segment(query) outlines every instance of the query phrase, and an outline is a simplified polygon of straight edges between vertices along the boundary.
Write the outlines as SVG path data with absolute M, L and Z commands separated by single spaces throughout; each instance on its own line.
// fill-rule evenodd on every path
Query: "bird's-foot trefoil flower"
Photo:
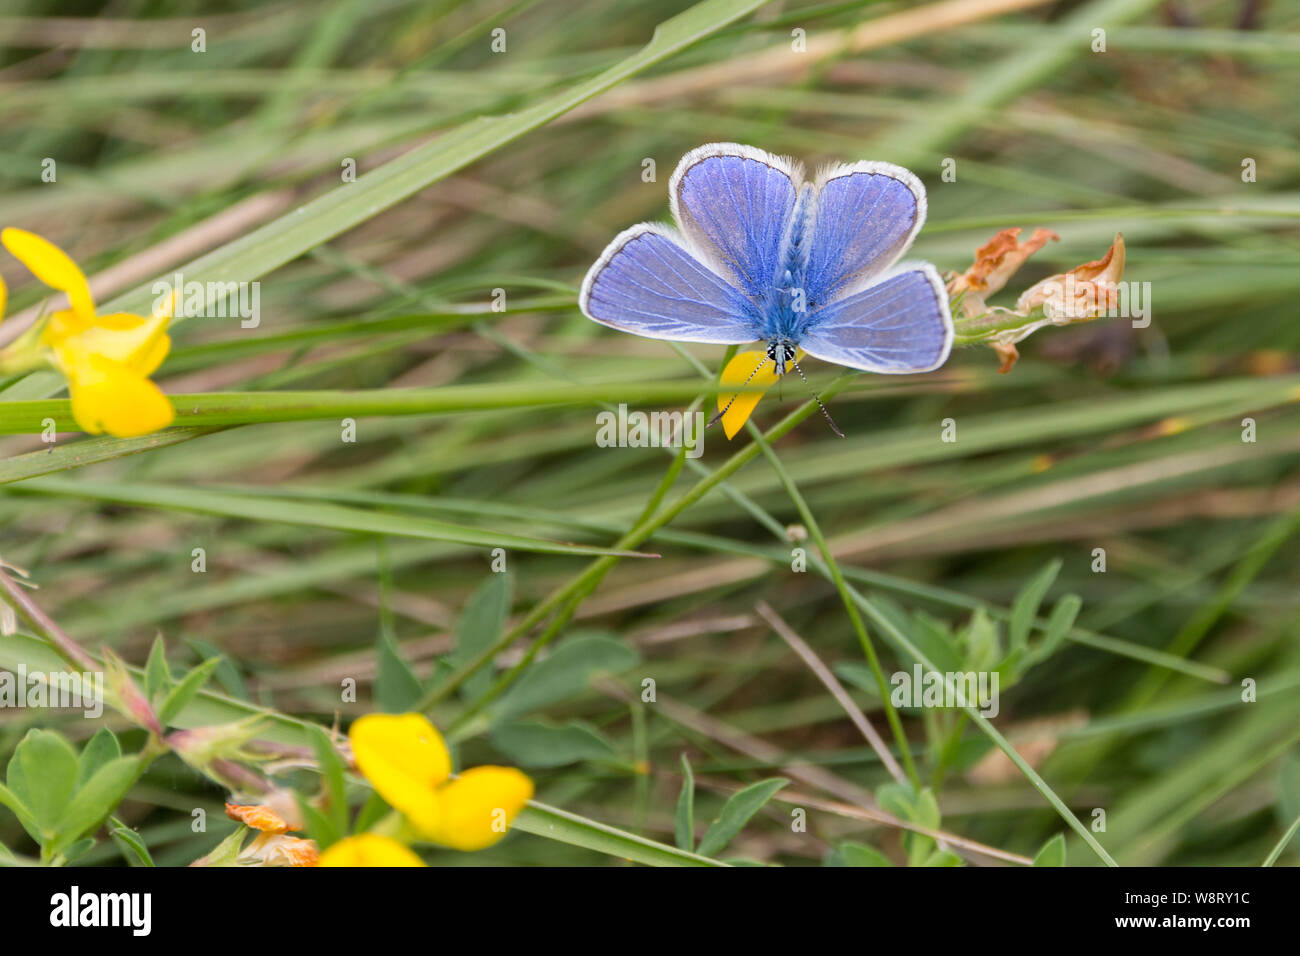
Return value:
M 417 833 L 429 841 L 458 850 L 471 851 L 487 848 L 503 837 L 509 825 L 533 795 L 533 782 L 518 769 L 494 766 L 474 767 L 452 777 L 451 757 L 440 734 L 425 717 L 410 713 L 401 715 L 373 714 L 360 717 L 351 727 L 349 738 L 357 767 L 384 800 L 403 815 Z
M 733 393 L 719 393 L 717 400 L 717 406 L 726 436 L 730 440 L 743 427 L 767 389 L 778 381 L 775 364 L 765 350 L 750 350 L 737 353 L 725 366 L 720 377 L 720 383 L 727 386 L 742 387 L 756 390 Z M 805 353 L 799 349 L 794 356 L 794 362 L 802 361 Z
M 372 833 L 361 833 L 341 840 L 331 845 L 321 854 L 318 865 L 322 867 L 421 867 L 426 865 L 415 853 L 402 843 L 390 837 Z
M 149 378 L 166 356 L 171 344 L 166 330 L 172 314 L 170 307 L 147 318 L 127 313 L 98 314 L 85 275 L 63 251 L 34 233 L 10 227 L 0 232 L 0 242 L 44 284 L 68 295 L 69 307 L 51 314 L 0 352 L 0 373 L 26 372 L 43 364 L 53 365 L 67 380 L 73 416 L 79 426 L 89 433 L 128 437 L 149 433 L 171 424 L 175 413 L 169 400 Z M 0 310 L 5 296 L 0 288 Z

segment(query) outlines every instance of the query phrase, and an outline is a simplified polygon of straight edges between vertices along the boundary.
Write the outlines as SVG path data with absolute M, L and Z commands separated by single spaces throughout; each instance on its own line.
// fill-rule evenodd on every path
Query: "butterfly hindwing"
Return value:
M 693 249 L 741 291 L 756 298 L 765 295 L 775 279 L 782 242 L 794 205 L 801 174 L 796 164 L 767 152 L 738 144 L 710 144 L 691 151 L 680 161 L 669 186 L 673 216 Z
M 683 240 L 671 230 L 652 224 L 644 224 L 628 229 L 613 240 L 585 277 L 579 299 L 581 311 L 597 322 L 629 333 L 652 338 L 714 344 L 745 344 L 759 338 L 750 301 L 683 246 Z
M 900 374 L 930 371 L 945 363 L 952 345 L 953 328 L 945 286 L 936 269 L 928 263 L 903 264 L 865 289 L 822 308 L 815 312 L 798 345 L 818 359 L 865 371 Z
M 672 211 L 681 231 L 647 223 L 618 235 L 586 276 L 579 299 L 583 312 L 601 324 L 646 337 L 698 343 L 741 344 L 773 338 L 786 320 L 785 285 L 794 274 L 807 306 L 807 322 L 792 324 L 788 337 L 809 354 L 832 363 L 872 372 L 905 373 L 931 371 L 948 359 L 954 330 L 945 287 L 935 268 L 927 263 L 894 264 L 925 222 L 926 200 L 923 186 L 911 172 L 890 164 L 866 162 L 832 167 L 803 189 L 810 201 L 798 200 L 803 175 L 795 163 L 748 146 L 710 143 L 687 154 L 675 170 L 670 187 Z M 797 209 L 808 209 L 811 228 L 806 240 L 798 223 L 791 223 Z
M 923 185 L 911 172 L 889 163 L 861 162 L 829 168 L 818 177 L 817 206 L 809 261 L 804 286 L 808 301 L 817 307 L 858 292 L 888 270 L 906 250 L 925 221 L 926 199 Z

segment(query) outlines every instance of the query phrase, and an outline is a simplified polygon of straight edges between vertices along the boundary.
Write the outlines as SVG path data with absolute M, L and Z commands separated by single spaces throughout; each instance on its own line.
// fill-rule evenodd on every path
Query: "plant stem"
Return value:
M 921 783 L 900 718 L 890 699 L 890 686 L 881 667 L 878 656 L 856 606 L 849 595 L 847 583 L 816 520 L 802 495 L 774 451 L 755 426 L 748 424 L 755 441 L 769 461 L 816 543 L 831 576 L 832 581 L 841 598 L 876 681 L 882 706 L 898 746 L 908 777 L 918 792 L 921 788 Z

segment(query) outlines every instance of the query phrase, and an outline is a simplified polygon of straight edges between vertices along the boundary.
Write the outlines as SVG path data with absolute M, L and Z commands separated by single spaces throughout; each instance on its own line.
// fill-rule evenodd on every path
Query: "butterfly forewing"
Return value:
M 913 373 L 934 370 L 946 361 L 952 345 L 953 328 L 944 284 L 934 267 L 926 263 L 905 265 L 864 290 L 837 301 L 816 312 L 798 345 L 817 359 L 876 373 Z
M 808 301 L 816 307 L 853 294 L 887 271 L 907 249 L 924 222 L 926 210 L 924 188 L 912 173 L 891 164 L 866 162 L 832 168 L 819 177 L 815 223 L 804 287 Z
M 755 297 L 766 295 L 776 277 L 782 241 L 796 199 L 799 171 L 792 163 L 760 150 L 736 144 L 710 144 L 688 153 L 679 164 L 669 187 L 674 218 L 694 249 L 745 294 Z
M 654 225 L 639 225 L 617 236 L 585 277 L 579 301 L 582 311 L 597 322 L 623 331 L 652 338 L 714 344 L 745 344 L 759 338 L 750 301 L 681 245 L 681 240 L 669 230 Z
M 866 162 L 826 170 L 797 204 L 803 176 L 796 164 L 756 149 L 735 144 L 710 144 L 686 154 L 674 173 L 669 190 L 673 214 L 681 231 L 645 223 L 619 235 L 585 277 L 580 301 L 583 312 L 600 323 L 642 336 L 699 343 L 742 344 L 764 339 L 773 347 L 800 348 L 819 359 L 867 371 L 897 373 L 930 371 L 945 362 L 951 349 L 953 330 L 946 291 L 935 267 L 922 262 L 893 266 L 921 228 L 926 214 L 925 189 L 912 173 L 890 164 Z

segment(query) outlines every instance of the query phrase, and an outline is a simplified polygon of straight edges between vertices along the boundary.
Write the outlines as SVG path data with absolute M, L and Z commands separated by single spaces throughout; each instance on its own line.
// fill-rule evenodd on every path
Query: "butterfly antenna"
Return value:
M 839 430 L 822 401 L 814 390 L 812 394 L 814 398 L 834 433 L 841 438 L 845 437 L 843 433 Z M 791 363 L 795 367 L 804 383 L 809 386 L 809 390 L 812 391 L 809 382 L 798 363 L 791 359 Z
M 716 413 L 709 421 L 706 425 L 706 429 L 711 427 L 724 417 L 739 396 L 739 392 L 733 395 L 724 408 Z M 756 366 L 742 385 L 742 388 L 750 384 L 755 375 L 760 371 L 769 360 L 769 357 L 765 357 Z

